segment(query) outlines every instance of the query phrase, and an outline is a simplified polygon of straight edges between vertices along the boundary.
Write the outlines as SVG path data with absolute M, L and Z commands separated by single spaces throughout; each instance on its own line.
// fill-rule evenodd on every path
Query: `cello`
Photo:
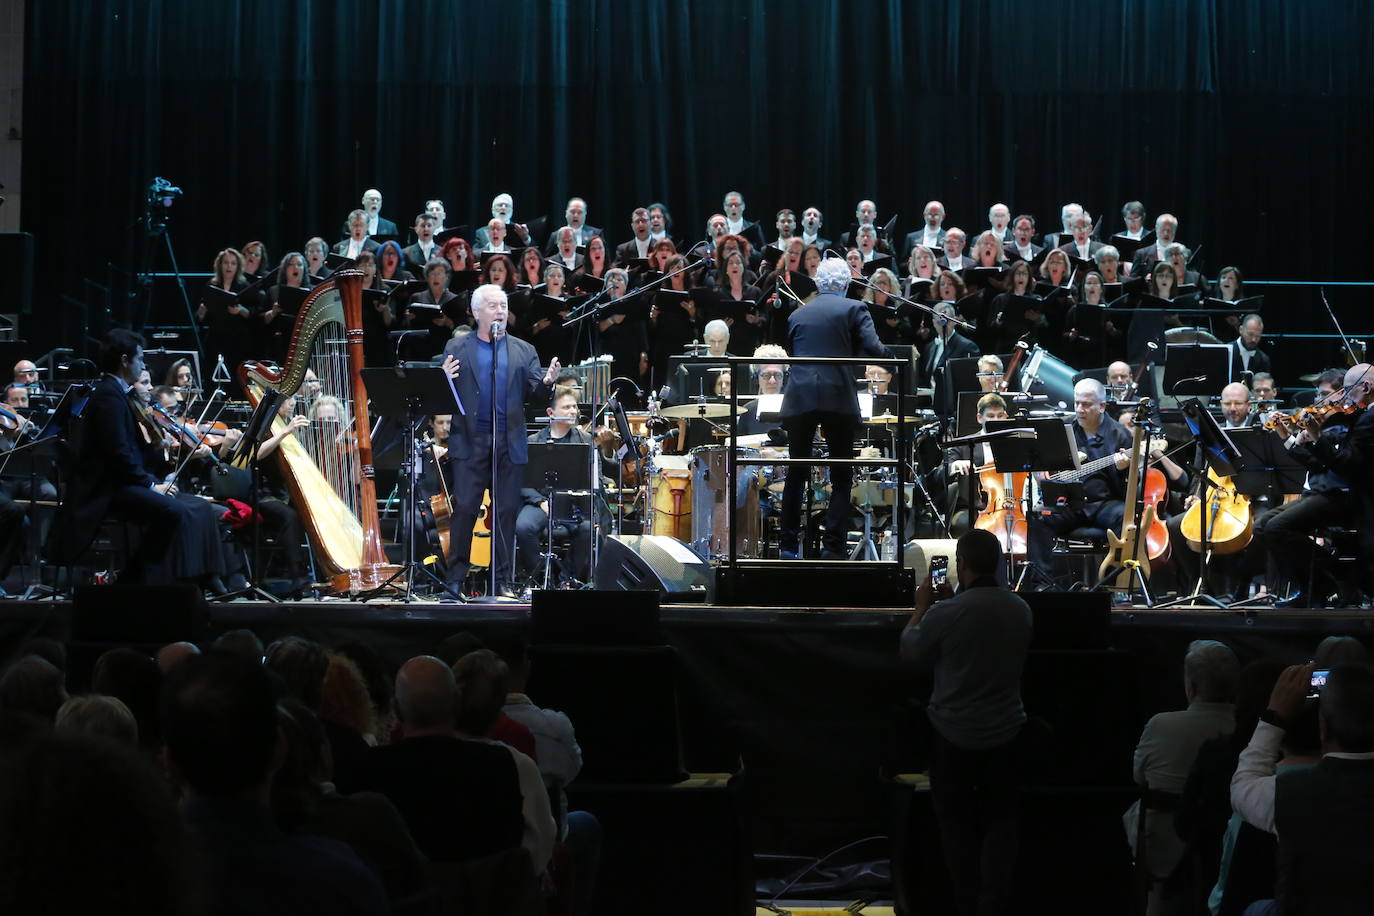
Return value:
M 1236 553 L 1248 546 L 1253 536 L 1253 517 L 1248 496 L 1238 493 L 1231 478 L 1220 475 L 1209 465 L 1208 476 L 1211 482 L 1210 493 L 1205 501 L 1200 499 L 1186 510 L 1181 525 L 1181 531 L 1191 549 L 1201 554 L 1205 542 L 1213 555 L 1226 555 Z
M 977 469 L 981 489 L 986 500 L 985 507 L 975 520 L 975 527 L 993 533 L 998 539 L 1004 554 L 1011 554 L 1014 559 L 1024 559 L 1026 552 L 1027 526 L 1022 497 L 1026 490 L 1028 476 L 1026 472 L 998 472 L 993 464 L 989 463 Z

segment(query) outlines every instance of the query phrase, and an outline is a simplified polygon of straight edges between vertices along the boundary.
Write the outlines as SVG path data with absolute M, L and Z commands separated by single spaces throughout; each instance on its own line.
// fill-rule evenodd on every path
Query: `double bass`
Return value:
M 1107 536 L 1109 549 L 1099 569 L 1099 576 L 1105 579 L 1111 570 L 1119 569 L 1109 586 L 1116 590 L 1128 590 L 1134 585 L 1133 572 L 1138 570 L 1144 579 L 1149 579 L 1151 568 L 1143 532 L 1149 530 L 1155 521 L 1156 506 L 1146 504 L 1137 519 L 1135 512 L 1139 501 L 1142 465 L 1141 456 L 1146 441 L 1143 424 L 1136 424 L 1134 429 L 1125 500 L 1125 513 L 1120 536 L 1108 529 Z M 1139 411 L 1148 411 L 1149 398 L 1141 398 Z M 1103 456 L 1114 460 L 1114 456 Z

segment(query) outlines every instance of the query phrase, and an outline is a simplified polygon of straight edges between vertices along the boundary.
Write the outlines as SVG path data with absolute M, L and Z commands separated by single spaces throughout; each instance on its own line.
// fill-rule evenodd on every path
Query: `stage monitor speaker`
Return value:
M 659 622 L 661 593 L 657 590 L 536 590 L 531 601 L 531 645 L 626 646 L 657 646 L 666 644 Z
M 710 600 L 713 581 L 711 567 L 680 542 L 670 537 L 659 535 L 614 535 L 604 538 L 594 579 L 596 589 L 611 591 L 655 590 L 662 593 L 663 600 L 674 602 L 704 602 Z
M 193 585 L 148 586 L 130 585 L 91 585 L 77 587 L 73 604 L 72 641 L 158 646 L 177 641 L 198 642 L 208 631 L 209 615 L 203 592 Z
M 26 315 L 31 314 L 35 243 L 33 234 L 25 232 L 0 233 L 0 313 L 13 313 Z
M 1111 646 L 1111 612 L 1112 600 L 1110 592 L 1030 592 L 1021 594 L 1031 607 L 1033 620 L 1032 650 L 1106 650 Z
M 844 608 L 910 608 L 914 600 L 915 586 L 911 569 L 891 563 L 830 563 L 815 565 L 799 560 L 757 565 L 717 568 L 716 603 L 729 606 L 790 607 L 815 609 Z

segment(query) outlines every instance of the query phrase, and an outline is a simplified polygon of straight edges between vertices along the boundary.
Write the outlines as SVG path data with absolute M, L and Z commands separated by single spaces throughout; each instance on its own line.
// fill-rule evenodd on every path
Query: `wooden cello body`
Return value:
M 975 527 L 992 533 L 999 539 L 1004 554 L 1010 554 L 1017 559 L 1022 559 L 1026 556 L 1027 533 L 1027 522 L 1024 512 L 1023 495 L 1026 491 L 1028 474 L 1024 472 L 1000 473 L 991 463 L 978 468 L 980 484 L 986 500 L 985 507 L 975 521 Z
M 1231 478 L 1219 475 L 1209 466 L 1208 475 L 1211 482 L 1206 499 L 1200 499 L 1185 512 L 1181 526 L 1181 532 L 1192 550 L 1199 552 L 1203 551 L 1205 525 L 1205 540 L 1213 555 L 1226 555 L 1238 552 L 1248 546 L 1253 536 L 1253 516 L 1248 496 L 1238 493 Z
M 309 535 L 318 563 L 325 569 L 334 592 L 351 594 L 381 588 L 400 568 L 387 560 L 380 532 L 366 391 L 362 383 L 363 345 L 361 290 L 364 274 L 355 270 L 340 270 L 309 294 L 299 310 L 284 366 L 277 370 L 252 361 L 238 368 L 238 376 L 255 407 L 270 388 L 290 397 L 303 385 L 306 369 L 313 369 L 322 386 L 322 393 L 337 399 L 347 419 L 333 436 L 323 437 L 288 435 L 282 440 L 276 454 L 293 505 Z M 279 416 L 272 419 L 272 431 L 282 431 L 286 422 Z
M 1142 450 L 1145 442 L 1143 425 L 1135 425 L 1125 500 L 1125 512 L 1120 536 L 1108 529 L 1107 536 L 1109 549 L 1099 569 L 1099 577 L 1106 578 L 1113 569 L 1117 570 L 1110 584 L 1114 590 L 1128 591 L 1134 584 L 1133 572 L 1138 570 L 1147 580 L 1152 569 L 1146 550 L 1146 538 L 1142 535 L 1154 524 L 1156 508 L 1152 505 L 1145 505 L 1138 519 L 1135 515 L 1141 482 Z M 1148 410 L 1149 399 L 1141 399 L 1139 411 Z

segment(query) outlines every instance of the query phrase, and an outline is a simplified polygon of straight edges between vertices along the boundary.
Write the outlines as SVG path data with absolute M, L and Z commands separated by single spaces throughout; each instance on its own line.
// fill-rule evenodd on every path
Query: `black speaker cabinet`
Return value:
M 712 574 L 711 567 L 683 544 L 673 538 L 657 535 L 623 535 L 606 537 L 602 545 L 594 580 L 597 590 L 656 590 L 662 592 L 664 600 L 672 602 L 702 602 L 711 600 Z

